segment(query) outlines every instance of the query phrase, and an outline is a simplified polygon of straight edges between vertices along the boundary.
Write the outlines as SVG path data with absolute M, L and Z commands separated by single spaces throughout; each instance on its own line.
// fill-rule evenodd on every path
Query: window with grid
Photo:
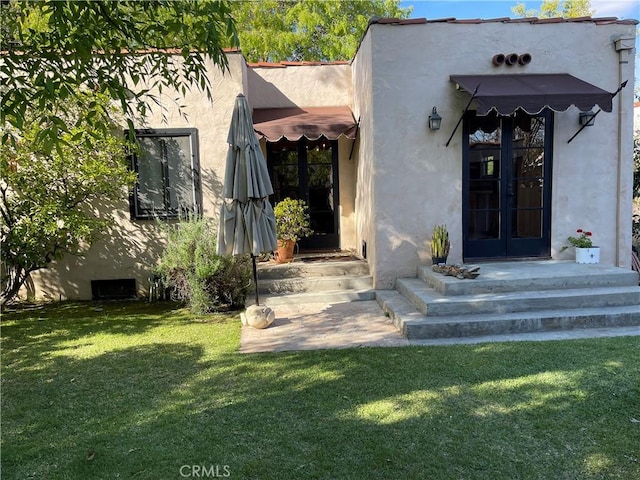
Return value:
M 131 216 L 135 219 L 168 218 L 186 217 L 192 214 L 201 214 L 202 206 L 200 182 L 200 172 L 197 129 L 163 129 L 161 130 L 135 130 L 137 147 L 131 157 L 131 167 L 137 174 L 137 182 L 130 199 Z

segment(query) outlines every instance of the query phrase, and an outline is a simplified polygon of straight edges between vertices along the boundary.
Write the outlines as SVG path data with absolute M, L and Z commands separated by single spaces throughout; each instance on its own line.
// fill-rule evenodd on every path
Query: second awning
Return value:
M 564 111 L 573 105 L 583 111 L 591 110 L 596 104 L 604 111 L 611 112 L 613 94 L 569 74 L 562 73 L 558 74 L 517 74 L 495 75 L 451 75 L 450 79 L 461 88 L 472 94 L 478 88 L 476 95 L 478 115 L 485 115 L 492 110 L 496 110 L 499 114 L 506 115 L 512 114 L 518 109 L 522 109 L 530 114 L 538 113 L 545 108 L 549 108 L 555 111 Z
M 302 136 L 310 140 L 315 140 L 323 136 L 330 140 L 336 140 L 341 134 L 351 139 L 355 139 L 357 124 L 349 107 L 344 106 L 336 107 L 303 107 L 255 109 L 253 113 L 254 130 L 269 142 L 275 142 L 283 138 L 293 141 L 298 141 Z

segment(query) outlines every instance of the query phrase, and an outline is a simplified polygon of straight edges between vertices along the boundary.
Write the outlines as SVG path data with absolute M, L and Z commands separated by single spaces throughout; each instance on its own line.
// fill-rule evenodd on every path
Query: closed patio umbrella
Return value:
M 274 192 L 268 173 L 266 162 L 254 131 L 251 110 L 245 96 L 240 93 L 236 98 L 228 136 L 229 146 L 227 156 L 223 192 L 224 199 L 220 214 L 217 251 L 219 255 L 241 255 L 249 253 L 252 257 L 256 304 L 259 304 L 257 281 L 256 257 L 262 253 L 274 251 L 277 247 L 275 214 L 267 197 Z

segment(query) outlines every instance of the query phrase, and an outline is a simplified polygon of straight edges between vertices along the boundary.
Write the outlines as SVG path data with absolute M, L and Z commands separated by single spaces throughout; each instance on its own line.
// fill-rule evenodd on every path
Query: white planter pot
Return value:
M 595 264 L 599 263 L 600 259 L 600 247 L 592 247 L 590 248 L 575 248 L 576 256 L 576 263 L 589 264 Z

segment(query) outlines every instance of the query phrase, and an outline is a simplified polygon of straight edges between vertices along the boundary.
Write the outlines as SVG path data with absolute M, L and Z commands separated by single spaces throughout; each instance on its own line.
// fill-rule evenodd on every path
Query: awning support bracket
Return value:
M 587 125 L 586 122 L 585 124 L 581 126 L 577 132 L 569 139 L 567 143 L 571 143 L 571 142 L 576 136 L 582 132 Z M 612 97 L 613 98 L 627 85 L 628 80 L 625 80 L 613 94 Z M 599 108 L 594 114 L 591 119 L 593 119 L 603 110 Z
M 460 125 L 472 102 L 476 97 L 480 84 L 478 84 L 475 89 L 471 97 L 458 121 L 444 147 L 448 147 L 452 139 Z
M 358 136 L 361 117 L 360 115 L 359 117 L 356 126 L 356 128 L 352 145 L 349 156 L 349 160 L 352 160 L 352 156 L 354 151 L 356 140 L 357 142 Z

